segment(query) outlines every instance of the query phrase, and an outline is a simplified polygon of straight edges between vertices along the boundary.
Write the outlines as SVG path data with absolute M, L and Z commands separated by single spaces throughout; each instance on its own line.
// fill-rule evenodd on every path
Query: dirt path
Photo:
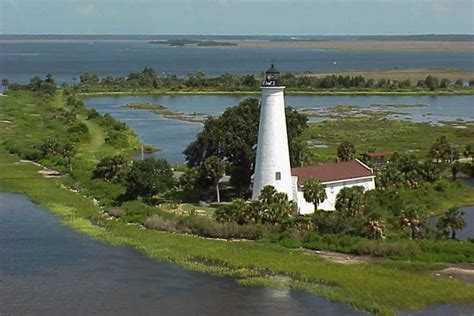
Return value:
M 370 256 L 365 256 L 351 255 L 342 253 L 327 251 L 314 250 L 308 249 L 304 249 L 303 252 L 307 254 L 317 255 L 329 261 L 342 264 L 353 264 L 364 263 L 375 259 Z
M 466 266 L 460 265 L 462 266 L 452 266 L 445 269 L 441 270 L 434 274 L 437 276 L 442 276 L 440 275 L 446 276 L 449 278 L 454 278 L 470 283 L 474 283 L 474 265 Z
M 86 120 L 80 120 L 85 124 L 86 124 L 89 130 L 90 141 L 86 143 L 81 145 L 80 149 L 78 151 L 80 155 L 89 160 L 96 161 L 96 154 L 99 150 L 101 146 L 105 143 L 105 136 L 102 130 L 94 123 L 90 121 Z

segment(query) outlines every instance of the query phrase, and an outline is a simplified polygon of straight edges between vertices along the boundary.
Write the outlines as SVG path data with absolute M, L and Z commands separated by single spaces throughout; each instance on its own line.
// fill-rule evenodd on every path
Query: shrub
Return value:
M 156 215 L 149 218 L 145 221 L 146 228 L 161 230 L 169 232 L 176 232 L 187 233 L 205 237 L 229 239 L 249 239 L 254 240 L 262 238 L 265 235 L 272 231 L 272 227 L 268 225 L 261 225 L 257 224 L 247 225 L 239 225 L 233 222 L 217 222 L 211 219 L 199 216 L 193 215 L 177 218 L 165 218 L 161 215 Z
M 307 216 L 295 216 L 289 218 L 282 223 L 282 229 L 283 231 L 293 229 L 300 231 L 310 231 L 314 230 L 314 224 L 312 218 Z
M 114 147 L 121 148 L 125 148 L 129 145 L 128 143 L 128 139 L 127 135 L 122 132 L 113 130 L 107 133 L 107 137 L 105 138 L 105 142 L 110 145 Z
M 105 157 L 99 161 L 94 170 L 92 177 L 107 180 L 115 180 L 120 181 L 125 175 L 128 165 L 128 160 L 124 156 L 120 155 L 116 155 L 109 157 Z
M 123 217 L 126 213 L 122 209 L 114 208 L 107 211 L 107 213 L 111 216 L 118 218 Z
M 97 118 L 100 117 L 99 111 L 98 113 L 95 109 L 88 109 L 87 112 L 87 120 L 92 120 Z
M 18 155 L 21 159 L 25 159 L 35 161 L 39 161 L 43 157 L 41 152 L 37 146 L 17 140 L 11 139 L 4 142 L 4 145 L 10 154 Z
M 127 222 L 145 224 L 146 220 L 156 214 L 161 216 L 163 218 L 168 219 L 172 219 L 173 215 L 164 211 L 157 207 L 148 205 L 140 201 L 136 200 L 127 202 L 121 204 L 120 208 L 125 211 L 126 215 L 120 218 L 123 222 Z
M 310 249 L 321 250 L 323 249 L 328 250 L 342 252 L 347 253 L 351 253 L 354 251 L 355 247 L 364 238 L 354 236 L 346 235 L 340 235 L 330 234 L 322 236 L 315 234 L 308 234 L 303 241 L 303 246 Z
M 253 239 L 251 240 L 259 239 L 272 230 L 271 226 L 260 224 L 252 224 L 240 225 L 234 222 L 230 222 L 222 223 L 203 217 L 190 215 L 186 217 L 180 218 L 178 222 L 182 229 L 186 230 L 190 233 L 206 237 L 230 239 L 234 238 L 241 239 Z
M 354 253 L 358 254 L 362 254 L 375 256 L 380 257 L 403 258 L 403 259 L 414 258 L 421 251 L 417 243 L 406 241 L 388 242 L 369 240 L 364 240 L 359 243 L 355 246 Z
M 153 215 L 145 220 L 144 225 L 146 228 L 151 229 L 169 232 L 176 232 L 177 230 L 176 225 L 177 225 L 176 221 L 166 219 L 158 215 Z
M 173 171 L 166 160 L 157 160 L 153 158 L 147 158 L 142 161 L 135 161 L 127 173 L 126 178 L 127 192 L 127 196 L 132 199 L 136 198 L 140 196 L 146 199 L 150 199 L 155 195 L 159 193 L 163 193 L 169 190 L 174 186 L 175 182 Z
M 250 212 L 250 205 L 246 203 L 243 199 L 234 199 L 231 204 L 224 205 L 219 207 L 214 214 L 214 218 L 219 222 L 235 222 L 240 225 L 248 223 L 250 218 L 249 216 Z
M 87 125 L 81 122 L 78 122 L 72 125 L 67 129 L 67 133 L 70 134 L 76 134 L 78 138 L 79 137 L 88 134 L 89 131 Z

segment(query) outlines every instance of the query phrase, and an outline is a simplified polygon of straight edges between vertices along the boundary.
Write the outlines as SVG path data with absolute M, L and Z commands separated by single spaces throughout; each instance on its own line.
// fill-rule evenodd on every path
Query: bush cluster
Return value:
M 49 96 L 53 96 L 56 94 L 57 88 L 55 81 L 52 75 L 48 74 L 44 80 L 37 76 L 31 77 L 30 83 L 25 85 L 18 84 L 16 83 L 8 84 L 6 88 L 10 91 L 30 91 L 38 93 L 44 95 Z
M 192 215 L 171 219 L 167 219 L 159 215 L 155 215 L 145 220 L 145 227 L 162 231 L 186 233 L 204 237 L 230 239 L 245 239 L 256 240 L 271 232 L 275 228 L 271 225 L 257 224 L 250 224 L 242 225 L 232 222 L 217 222 L 211 219 L 196 215 Z

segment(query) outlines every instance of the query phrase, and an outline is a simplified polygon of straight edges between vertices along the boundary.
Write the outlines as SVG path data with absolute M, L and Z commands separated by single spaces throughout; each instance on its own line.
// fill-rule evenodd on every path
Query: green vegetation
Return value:
M 231 176 L 230 180 L 231 184 L 235 187 L 238 195 L 242 197 L 248 195 L 255 162 L 260 107 L 258 99 L 246 99 L 237 106 L 226 109 L 224 113 L 217 118 L 210 117 L 205 120 L 203 130 L 197 135 L 196 139 L 189 144 L 184 151 L 189 167 L 198 167 L 202 165 L 206 159 L 212 156 L 217 156 L 226 162 L 227 173 Z M 288 129 L 290 155 L 290 159 L 293 164 L 298 164 L 301 156 L 300 154 L 303 145 L 300 137 L 307 126 L 306 117 L 300 114 L 290 107 L 286 107 L 286 117 Z
M 57 88 L 56 83 L 54 79 L 51 74 L 47 74 L 45 80 L 42 80 L 39 76 L 35 76 L 31 78 L 30 83 L 26 85 L 22 85 L 14 83 L 10 83 L 8 79 L 3 79 L 2 84 L 5 88 L 8 93 L 9 90 L 13 91 L 20 90 L 25 90 L 35 92 L 46 95 L 53 96 L 55 95 Z
M 317 210 L 317 206 L 325 200 L 327 198 L 325 188 L 318 179 L 310 178 L 304 182 L 303 186 L 303 190 L 304 198 L 308 201 L 314 204 L 314 209 Z
M 466 223 L 463 217 L 464 213 L 455 208 L 451 208 L 450 210 L 441 216 L 437 224 L 438 228 L 442 231 L 445 236 L 451 235 L 451 239 L 456 239 L 456 231 L 461 231 L 466 227 Z
M 79 82 L 71 85 L 63 84 L 62 87 L 75 93 L 98 95 L 116 93 L 120 94 L 153 93 L 164 94 L 209 93 L 213 94 L 220 93 L 228 94 L 237 93 L 258 93 L 263 76 L 251 74 L 245 75 L 224 74 L 216 77 L 208 77 L 201 70 L 183 77 L 179 77 L 173 74 L 167 74 L 160 77 L 151 67 L 145 67 L 142 72 L 129 74 L 125 77 L 116 77 L 108 76 L 101 78 L 94 74 L 84 73 L 80 75 Z M 474 94 L 473 82 L 465 81 L 470 78 L 452 80 L 428 75 L 424 79 L 413 82 L 409 79 L 404 80 L 387 78 L 367 79 L 360 75 L 327 75 L 321 77 L 310 74 L 293 74 L 289 73 L 281 76 L 282 83 L 287 87 L 286 94 L 314 94 L 323 95 L 328 94 L 355 95 L 418 94 L 428 95 L 445 94 Z M 37 77 L 31 84 L 25 86 L 9 83 L 8 89 L 12 91 L 26 89 L 40 89 Z
M 375 115 L 366 117 L 342 117 L 334 121 L 326 121 L 315 124 L 309 124 L 308 129 L 304 132 L 303 137 L 308 143 L 322 144 L 328 147 L 310 148 L 304 152 L 306 163 L 311 164 L 326 161 L 333 160 L 337 152 L 337 148 L 342 142 L 347 141 L 355 145 L 357 152 L 356 157 L 373 149 L 404 153 L 412 153 L 420 158 L 424 158 L 435 141 L 445 135 L 452 146 L 460 152 L 474 137 L 474 125 L 461 122 L 447 122 L 443 125 L 432 125 L 428 123 L 415 123 L 379 118 Z M 464 128 L 453 128 L 454 125 L 466 127 Z
M 156 195 L 160 193 L 164 193 L 171 189 L 174 185 L 175 181 L 171 168 L 166 160 L 157 160 L 153 158 L 147 158 L 141 161 L 134 161 L 130 169 L 127 173 L 125 179 L 126 189 L 126 197 L 129 199 L 136 199 L 137 197 L 141 197 L 146 200 L 152 199 Z
M 248 204 L 242 199 L 235 199 L 232 203 L 217 209 L 214 215 L 217 221 L 224 222 L 234 222 L 240 225 L 252 223 L 257 224 L 270 224 L 275 225 L 280 224 L 294 213 L 295 207 L 294 201 L 288 201 L 288 196 L 284 193 L 278 192 L 271 186 L 265 186 L 262 190 L 258 200 L 252 201 L 252 203 Z
M 348 141 L 343 141 L 342 143 L 338 145 L 337 150 L 337 156 L 338 160 L 343 162 L 353 160 L 356 152 L 355 146 L 350 142 Z
M 223 160 L 216 156 L 211 156 L 206 159 L 201 167 L 203 173 L 203 177 L 210 181 L 216 189 L 216 199 L 217 203 L 220 203 L 220 197 L 219 182 L 225 173 L 225 165 Z
M 57 214 L 65 225 L 102 241 L 133 247 L 154 258 L 172 261 L 186 268 L 238 278 L 240 284 L 292 288 L 306 291 L 374 313 L 393 314 L 399 310 L 412 310 L 438 304 L 473 304 L 474 288 L 460 281 L 434 276 L 434 269 L 440 269 L 447 263 L 472 263 L 474 256 L 472 243 L 437 239 L 428 232 L 416 233 L 415 240 L 408 240 L 417 221 L 423 220 L 431 213 L 442 213 L 452 206 L 473 202 L 473 191 L 467 189 L 458 181 L 438 180 L 442 173 L 433 180 L 424 174 L 417 185 L 388 186 L 361 196 L 352 191 L 341 202 L 340 211 L 329 213 L 317 212 L 314 217 L 290 217 L 292 206 L 286 197 L 267 187 L 258 202 L 251 204 L 247 212 L 241 212 L 249 205 L 240 200 L 216 210 L 214 218 L 198 215 L 192 206 L 182 215 L 154 203 L 158 200 L 171 204 L 179 202 L 180 191 L 186 191 L 186 181 L 171 189 L 173 177 L 166 162 L 154 160 L 130 163 L 127 159 L 139 147 L 136 137 L 125 124 L 86 108 L 74 96 L 10 90 L 8 96 L 0 99 L 0 128 L 3 137 L 0 146 L 0 190 L 25 194 L 38 204 Z M 254 100 L 248 100 L 228 112 L 222 123 L 212 118 L 209 128 L 230 133 L 220 149 L 245 148 L 239 141 L 249 145 L 256 132 L 254 118 L 259 108 Z M 459 145 L 469 138 L 470 128 L 457 131 L 449 127 L 433 127 L 407 123 L 406 127 L 432 137 L 432 142 L 423 142 L 425 155 L 440 136 L 445 134 L 451 146 Z M 299 246 L 316 250 L 323 249 L 359 254 L 369 254 L 383 258 L 358 264 L 345 265 L 325 260 L 316 255 L 303 252 Z M 19 157 L 39 162 L 43 165 L 62 171 L 62 177 L 46 178 L 37 172 L 43 168 L 27 162 L 20 162 Z M 211 188 L 215 185 L 216 174 L 221 174 L 221 164 L 213 162 L 202 168 Z M 460 226 L 455 213 L 443 228 L 452 235 L 453 228 Z M 401 166 L 409 165 L 417 170 L 419 161 L 413 167 L 411 159 L 403 158 L 395 171 L 404 173 Z M 199 168 L 213 155 L 204 150 L 204 155 L 196 155 Z M 304 131 L 305 120 L 296 119 L 295 138 Z M 201 237 L 258 239 L 258 241 L 225 241 Z M 187 169 L 183 179 L 195 179 L 200 170 Z M 355 142 L 358 150 L 370 144 L 368 139 Z M 229 158 L 236 158 L 234 168 L 239 166 L 238 157 L 219 157 L 229 164 Z M 205 144 L 210 145 L 215 133 L 207 134 Z M 335 159 L 337 142 L 327 156 Z M 409 206 L 420 205 L 413 216 Z M 409 225 L 399 225 L 403 218 L 408 219 Z M 250 147 L 245 155 L 251 156 L 254 148 Z M 314 132 L 311 124 L 305 137 Z M 69 143 L 74 150 L 64 150 Z M 120 199 L 130 193 L 128 199 Z M 237 139 L 232 133 L 242 136 Z
M 27 194 L 35 202 L 51 210 L 63 219 L 63 224 L 95 238 L 114 244 L 131 246 L 154 258 L 173 261 L 185 267 L 217 274 L 230 275 L 240 278 L 240 284 L 252 284 L 265 285 L 257 280 L 263 274 L 269 277 L 266 286 L 282 286 L 309 291 L 336 301 L 341 301 L 375 313 L 390 314 L 399 309 L 419 309 L 425 306 L 445 303 L 454 304 L 472 304 L 473 291 L 471 287 L 458 281 L 438 278 L 412 271 L 407 264 L 392 266 L 381 263 L 375 263 L 356 265 L 342 265 L 325 261 L 315 256 L 265 243 L 239 242 L 229 242 L 203 239 L 185 235 L 161 233 L 147 230 L 113 221 L 104 221 L 99 215 L 99 208 L 88 199 L 69 191 L 59 188 L 54 179 L 44 179 L 36 172 L 40 169 L 33 165 L 17 163 L 17 158 L 7 155 L 3 150 L 0 156 L 1 172 L 0 189 Z M 281 275 L 295 276 L 283 283 L 279 282 L 273 277 Z M 102 226 L 96 226 L 84 218 L 95 218 Z
M 17 158 L 2 151 L 0 155 L 1 172 L 0 190 L 26 194 L 36 203 L 50 210 L 62 218 L 63 224 L 97 239 L 117 245 L 124 245 L 136 248 L 151 257 L 174 262 L 188 268 L 223 275 L 229 275 L 239 278 L 241 284 L 247 284 L 290 287 L 311 292 L 336 301 L 341 301 L 374 313 L 391 314 L 400 309 L 417 309 L 438 304 L 472 304 L 473 288 L 458 281 L 434 277 L 416 271 L 407 264 L 390 265 L 378 262 L 356 265 L 343 265 L 326 261 L 313 255 L 304 254 L 298 250 L 288 250 L 278 246 L 265 243 L 243 242 L 230 242 L 206 239 L 176 234 L 161 233 L 114 221 L 105 221 L 99 215 L 99 208 L 93 204 L 91 200 L 59 187 L 54 179 L 43 179 L 37 172 L 39 168 L 30 164 L 19 164 Z M 94 218 L 100 226 L 93 225 L 86 218 Z M 277 276 L 289 276 L 283 284 Z M 267 283 L 260 282 L 262 274 L 266 277 Z

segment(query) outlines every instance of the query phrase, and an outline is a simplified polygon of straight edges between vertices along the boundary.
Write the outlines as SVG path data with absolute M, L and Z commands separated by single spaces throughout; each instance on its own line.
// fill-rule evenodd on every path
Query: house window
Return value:
M 276 172 L 275 175 L 275 179 L 277 180 L 281 180 L 281 172 Z

